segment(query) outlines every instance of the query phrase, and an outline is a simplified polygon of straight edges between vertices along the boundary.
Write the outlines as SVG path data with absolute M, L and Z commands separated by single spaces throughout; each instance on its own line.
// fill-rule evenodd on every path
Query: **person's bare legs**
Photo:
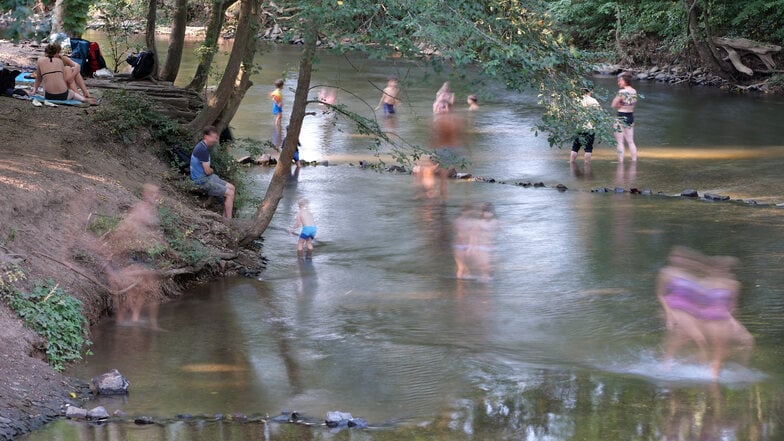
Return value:
M 302 239 L 301 236 L 298 240 L 297 245 L 297 255 L 298 259 L 302 259 L 303 257 L 303 248 L 305 243 L 305 239 Z
M 275 142 L 275 147 L 278 151 L 282 151 L 282 113 L 278 113 L 275 118 L 275 137 L 274 144 Z
M 459 279 L 467 278 L 469 275 L 469 271 L 466 263 L 465 250 L 459 249 L 454 249 L 454 257 L 456 265 L 456 277 Z
M 98 105 L 98 103 L 96 99 L 92 98 L 87 98 L 76 92 L 70 89 L 69 90 L 69 94 L 68 99 L 71 100 L 75 100 L 93 105 Z
M 88 99 L 92 98 L 88 90 L 83 78 L 78 70 L 74 67 L 66 66 L 64 72 L 64 77 L 69 88 L 75 92 L 75 93 L 79 93 L 80 89 L 83 97 Z
M 235 195 L 235 186 L 232 184 L 226 182 L 226 191 L 224 195 L 224 217 L 231 219 L 233 214 L 233 203 Z
M 571 150 L 570 155 L 569 163 L 574 163 L 578 155 L 578 152 L 572 151 Z
M 306 259 L 308 260 L 312 259 L 313 248 L 313 244 L 312 243 L 313 239 L 312 238 L 308 238 L 306 242 L 307 249 L 306 250 Z
M 438 174 L 440 183 L 439 184 L 439 192 L 442 200 L 444 203 L 447 199 L 447 186 L 448 170 L 444 169 L 441 165 L 437 165 L 436 173 Z
M 591 152 L 588 152 L 584 153 L 584 161 L 586 164 L 590 163 L 592 157 L 592 153 Z
M 615 131 L 614 134 L 616 140 L 617 146 L 618 161 L 621 163 L 624 161 L 624 138 L 623 129 L 621 126 L 620 131 Z
M 622 128 L 622 133 L 630 152 L 632 162 L 637 162 L 637 150 L 636 145 L 634 141 L 634 125 Z

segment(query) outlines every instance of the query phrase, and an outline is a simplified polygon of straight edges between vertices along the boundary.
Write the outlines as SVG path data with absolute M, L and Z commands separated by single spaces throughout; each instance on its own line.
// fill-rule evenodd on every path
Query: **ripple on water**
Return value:
M 667 362 L 651 353 L 641 353 L 637 359 L 625 360 L 611 360 L 597 364 L 595 368 L 615 373 L 640 377 L 658 383 L 714 383 L 709 366 L 705 364 L 698 364 L 688 361 L 677 359 Z M 756 383 L 764 381 L 770 377 L 766 373 L 734 363 L 726 363 L 723 367 L 717 382 L 727 385 L 736 385 Z

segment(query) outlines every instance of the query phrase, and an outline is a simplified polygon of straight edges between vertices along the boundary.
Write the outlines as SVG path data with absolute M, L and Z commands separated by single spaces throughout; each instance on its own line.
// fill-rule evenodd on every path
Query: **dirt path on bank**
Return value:
M 89 219 L 97 215 L 121 218 L 138 202 L 143 184 L 152 183 L 161 187 L 159 203 L 176 213 L 194 237 L 201 241 L 213 255 L 237 255 L 231 245 L 234 232 L 214 213 L 203 209 L 197 196 L 183 193 L 176 184 L 183 178 L 174 174 L 152 154 L 155 148 L 143 139 L 131 146 L 116 144 L 94 128 L 88 117 L 98 108 L 54 107 L 35 107 L 29 102 L 0 96 L 0 246 L 0 275 L 17 263 L 28 278 L 15 284 L 18 289 L 29 290 L 34 281 L 52 280 L 83 303 L 85 314 L 90 323 L 95 323 L 109 311 L 111 302 L 100 256 L 95 247 L 98 239 L 87 228 Z M 44 342 L 38 335 L 26 328 L 16 314 L 0 300 L 0 440 L 9 439 L 32 429 L 58 415 L 68 395 L 76 386 L 44 363 Z M 38 48 L 13 47 L 0 43 L 0 61 L 6 64 L 26 65 L 27 54 L 34 54 Z M 204 267 L 199 276 L 190 275 L 188 281 L 233 271 L 241 266 L 229 258 Z M 168 288 L 176 288 L 177 284 L 169 280 Z M 176 289 L 169 289 L 168 294 L 176 293 Z

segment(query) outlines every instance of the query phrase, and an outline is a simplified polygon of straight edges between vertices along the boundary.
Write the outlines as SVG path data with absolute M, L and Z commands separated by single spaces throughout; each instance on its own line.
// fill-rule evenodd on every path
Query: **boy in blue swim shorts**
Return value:
M 276 89 L 269 93 L 269 95 L 272 101 L 272 113 L 274 117 L 275 128 L 273 134 L 273 143 L 276 149 L 280 151 L 282 144 L 282 128 L 283 106 L 282 95 L 283 93 L 282 88 L 285 82 L 281 79 L 279 79 L 274 82 Z
M 396 77 L 389 77 L 386 87 L 383 90 L 379 103 L 376 107 L 377 111 L 383 104 L 384 114 L 387 115 L 391 115 L 395 114 L 395 107 L 399 102 L 397 97 L 399 93 L 398 80 Z
M 298 205 L 299 209 L 295 219 L 295 223 L 291 228 L 291 232 L 300 226 L 301 228 L 297 245 L 297 253 L 298 259 L 302 259 L 303 255 L 303 248 L 306 248 L 305 257 L 308 261 L 312 259 L 313 246 L 312 242 L 315 237 L 318 228 L 314 225 L 313 216 L 309 209 L 309 205 L 307 199 L 302 198 L 298 200 Z

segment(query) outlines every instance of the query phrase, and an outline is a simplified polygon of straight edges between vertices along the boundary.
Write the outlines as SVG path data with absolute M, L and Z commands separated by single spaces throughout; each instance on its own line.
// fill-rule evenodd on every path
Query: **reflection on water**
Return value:
M 745 127 L 704 126 L 689 114 L 704 99 L 725 104 L 711 107 L 722 121 L 726 107 L 741 109 L 753 120 L 777 104 L 769 100 L 749 107 L 746 97 L 725 97 L 719 92 L 638 86 L 645 97 L 635 109 L 639 163 L 616 164 L 614 149 L 597 145 L 589 172 L 581 163 L 575 172 L 568 164 L 569 150 L 550 150 L 528 130 L 538 113 L 528 97 L 491 89 L 472 118 L 472 172 L 510 182 L 565 183 L 569 191 L 449 180 L 447 201 L 417 197 L 412 177 L 349 167 L 344 163 L 372 157 L 365 138 L 349 136 L 343 123 L 321 115 L 306 118 L 302 133 L 303 159 L 328 159 L 338 167 L 305 167 L 294 177 L 263 241 L 270 264 L 259 280 L 224 279 L 189 292 L 184 300 L 161 305 L 157 329 L 103 323 L 94 330 L 94 355 L 68 373 L 86 379 L 115 367 L 131 380 L 131 396 L 88 403 L 171 421 L 178 413 L 209 416 L 141 428 L 125 422 L 98 426 L 58 422 L 27 439 L 365 439 L 372 440 L 413 439 L 698 439 L 781 440 L 780 410 L 784 404 L 784 371 L 779 343 L 784 335 L 784 302 L 778 288 L 784 284 L 780 246 L 784 234 L 780 209 L 620 193 L 589 193 L 592 187 L 650 188 L 676 194 L 687 187 L 771 200 L 781 194 L 776 133 L 754 133 L 743 148 L 733 130 L 748 133 Z M 748 365 L 726 363 L 715 382 L 707 365 L 683 359 L 668 365 L 661 360 L 666 323 L 656 296 L 656 278 L 674 245 L 686 246 L 706 254 L 736 256 L 741 263 L 735 274 L 743 289 L 734 316 L 757 340 Z M 462 206 L 492 202 L 497 222 L 490 281 L 458 279 L 452 243 Z M 321 427 L 216 421 L 214 414 L 275 415 L 293 409 L 318 421 L 327 411 L 347 411 L 385 429 L 333 435 Z M 400 74 L 402 104 L 395 118 L 399 135 L 427 143 L 433 80 L 415 82 Z M 348 73 L 339 59 L 325 56 L 314 81 L 331 87 L 355 83 L 359 95 L 374 101 L 395 63 L 365 64 L 362 72 Z M 319 226 L 312 262 L 296 260 L 296 238 L 285 231 L 302 196 L 308 197 Z M 265 137 L 270 78 L 259 78 L 234 124 L 242 135 Z M 295 48 L 275 47 L 262 57 L 269 76 L 294 60 Z M 253 177 L 262 193 L 272 171 L 253 168 Z M 359 109 L 362 104 L 355 96 L 340 94 L 339 101 Z M 694 130 L 703 130 L 704 140 L 693 139 Z M 679 116 L 692 122 L 681 126 Z

